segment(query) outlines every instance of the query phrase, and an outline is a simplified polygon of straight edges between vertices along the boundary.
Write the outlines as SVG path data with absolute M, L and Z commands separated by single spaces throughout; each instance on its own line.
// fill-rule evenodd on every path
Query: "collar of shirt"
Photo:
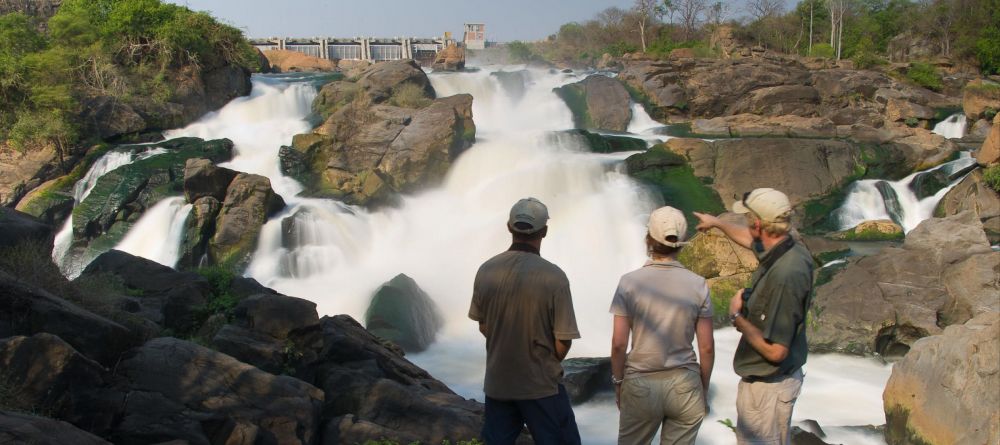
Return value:
M 650 266 L 669 267 L 684 267 L 681 263 L 674 259 L 668 260 L 657 260 L 649 259 L 645 262 L 644 267 Z
M 508 251 L 517 251 L 531 253 L 536 255 L 540 255 L 540 251 L 535 247 L 529 244 L 523 243 L 518 243 L 514 242 L 509 248 Z

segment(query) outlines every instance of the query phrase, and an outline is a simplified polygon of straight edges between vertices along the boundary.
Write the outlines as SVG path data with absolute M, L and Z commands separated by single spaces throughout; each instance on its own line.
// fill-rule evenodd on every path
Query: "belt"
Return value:
M 751 376 L 741 378 L 742 382 L 753 383 L 761 382 L 766 383 L 774 383 L 782 380 L 790 376 L 800 369 L 798 368 L 786 373 L 782 373 L 765 376 Z

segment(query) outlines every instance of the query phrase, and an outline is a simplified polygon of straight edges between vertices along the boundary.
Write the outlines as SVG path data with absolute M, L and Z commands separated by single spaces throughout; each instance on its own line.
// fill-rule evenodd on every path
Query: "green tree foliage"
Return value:
M 911 65 L 907 73 L 907 78 L 916 84 L 932 90 L 939 91 L 943 86 L 941 77 L 932 65 L 925 63 L 918 62 Z
M 528 62 L 532 59 L 533 53 L 530 46 L 520 41 L 509 42 L 507 46 L 508 51 L 511 61 L 518 63 Z
M 157 0 L 64 0 L 58 11 L 47 23 L 48 34 L 40 33 L 30 17 L 17 13 L 0 15 L 0 141 L 6 140 L 21 150 L 51 144 L 61 153 L 81 137 L 79 127 L 80 101 L 93 96 L 109 96 L 124 100 L 140 97 L 163 101 L 169 100 L 174 93 L 168 75 L 183 66 L 209 69 L 232 63 L 253 70 L 257 63 L 257 53 L 238 29 L 218 22 L 207 14 Z

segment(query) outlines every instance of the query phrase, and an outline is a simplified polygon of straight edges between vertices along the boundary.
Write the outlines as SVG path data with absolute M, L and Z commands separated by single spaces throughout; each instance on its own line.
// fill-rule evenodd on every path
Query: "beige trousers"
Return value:
M 618 444 L 649 444 L 662 425 L 660 444 L 694 444 L 699 428 L 706 413 L 705 399 L 699 373 L 686 368 L 679 368 L 648 375 L 628 378 L 623 382 L 622 387 Z
M 756 382 L 750 383 L 743 381 L 739 382 L 737 398 L 737 442 L 741 445 L 791 445 L 790 427 L 792 412 L 803 382 L 803 374 L 801 368 L 782 379 L 772 382 Z

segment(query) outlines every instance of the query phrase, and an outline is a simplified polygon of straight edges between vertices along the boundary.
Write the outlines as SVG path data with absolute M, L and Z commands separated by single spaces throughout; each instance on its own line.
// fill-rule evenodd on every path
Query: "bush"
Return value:
M 407 108 L 421 108 L 430 104 L 432 100 L 426 96 L 424 89 L 418 85 L 413 83 L 407 82 L 394 88 L 389 101 L 391 105 Z
M 975 42 L 975 52 L 981 68 L 984 74 L 1000 74 L 1000 27 L 995 25 L 984 30 L 982 36 Z
M 813 43 L 811 56 L 815 57 L 830 58 L 834 58 L 836 54 L 835 50 L 831 45 L 824 43 L 819 43 L 814 45 Z
M 513 41 L 508 44 L 507 47 L 508 52 L 511 62 L 518 63 L 522 63 L 530 61 L 533 57 L 533 53 L 530 47 L 526 43 L 519 41 Z
M 942 80 L 936 69 L 931 64 L 920 62 L 913 62 L 907 73 L 907 78 L 914 83 L 920 86 L 936 91 L 940 91 L 943 86 Z
M 904 122 L 908 127 L 914 128 L 918 126 L 920 122 L 918 118 L 914 117 L 907 117 Z
M 997 164 L 987 168 L 983 172 L 983 180 L 986 185 L 995 191 L 1000 192 L 1000 164 Z

